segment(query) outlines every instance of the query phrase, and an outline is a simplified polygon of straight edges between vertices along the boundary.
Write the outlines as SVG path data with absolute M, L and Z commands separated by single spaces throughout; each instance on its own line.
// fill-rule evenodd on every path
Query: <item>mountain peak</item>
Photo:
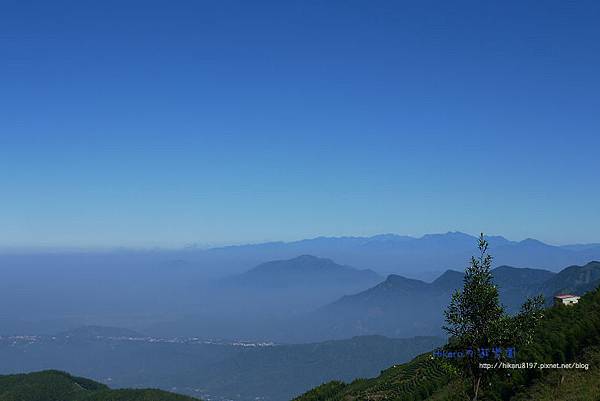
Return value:
M 426 234 L 419 238 L 419 240 L 426 241 L 445 241 L 443 242 L 450 241 L 454 242 L 457 241 L 467 241 L 475 243 L 477 237 L 458 231 L 449 231 L 445 233 Z
M 550 246 L 540 241 L 533 238 L 527 238 L 523 240 L 518 243 L 522 245 L 533 246 L 545 246 L 543 247 Z
M 393 233 L 383 233 L 385 234 L 380 234 L 372 236 L 367 239 L 370 241 L 403 241 L 412 240 L 415 238 L 408 236 L 395 234 Z
M 426 283 L 420 280 L 412 279 L 402 276 L 394 274 L 390 274 L 383 283 L 382 283 L 377 286 L 382 286 L 388 288 L 411 289 L 424 288 L 428 285 Z
M 331 259 L 305 254 L 286 260 L 277 260 L 263 263 L 244 273 L 230 278 L 229 282 L 243 283 L 255 286 L 286 287 L 304 285 L 318 286 L 329 285 L 349 285 L 349 288 L 355 288 L 354 284 L 361 284 L 356 288 L 364 288 L 362 282 L 365 286 L 379 282 L 382 278 L 372 270 L 360 270 L 349 266 L 337 264 Z
M 431 283 L 431 285 L 440 288 L 446 288 L 453 289 L 462 286 L 464 277 L 464 273 L 454 270 L 448 269 L 441 275 Z
M 331 259 L 327 258 L 323 258 L 312 255 L 306 254 L 304 254 L 288 260 L 290 262 L 296 261 L 301 262 L 319 262 L 330 263 L 334 263 Z

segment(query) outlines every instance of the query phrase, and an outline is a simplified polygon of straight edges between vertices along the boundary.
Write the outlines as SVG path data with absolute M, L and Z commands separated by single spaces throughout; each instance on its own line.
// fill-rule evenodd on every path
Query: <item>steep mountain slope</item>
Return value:
M 550 301 L 554 293 L 550 294 L 546 294 L 540 287 L 541 284 L 553 278 L 556 274 L 546 270 L 523 268 L 517 268 L 506 266 L 501 266 L 493 269 L 494 283 L 498 286 L 502 302 L 510 313 L 516 313 L 525 299 L 540 294 L 544 294 Z
M 600 386 L 600 289 L 595 289 L 584 296 L 578 305 L 567 307 L 554 307 L 548 309 L 531 345 L 524 349 L 517 350 L 517 362 L 558 363 L 576 362 L 589 365 L 589 369 L 519 369 L 507 371 L 498 370 L 489 382 L 481 386 L 480 400 L 490 400 L 584 401 L 598 399 Z M 458 401 L 466 399 L 465 387 L 469 385 L 451 369 L 447 361 L 441 358 L 433 358 L 431 354 L 425 354 L 406 364 L 391 367 L 381 372 L 380 376 L 370 379 L 359 379 L 348 384 L 337 381 L 324 384 L 298 397 L 295 401 L 318 401 L 400 400 Z
M 197 399 L 158 390 L 143 389 L 135 390 L 129 389 L 111 390 L 106 386 L 88 379 L 73 376 L 64 372 L 51 370 L 25 374 L 0 376 L 0 401 L 192 401 Z
M 314 317 L 318 323 L 312 327 L 313 332 L 323 337 L 338 338 L 349 335 L 381 334 L 393 337 L 406 337 L 414 333 L 439 333 L 441 308 L 454 290 L 456 282 L 455 277 L 463 275 L 457 272 L 447 272 L 443 278 L 435 284 L 429 284 L 418 280 L 408 279 L 401 276 L 391 275 L 383 282 L 372 288 L 357 294 L 343 297 L 339 300 L 316 311 Z M 455 276 L 452 280 L 449 276 Z
M 443 310 L 454 291 L 462 286 L 462 272 L 448 270 L 431 283 L 427 283 L 395 275 L 391 275 L 383 282 L 365 291 L 352 295 L 343 297 L 335 302 L 319 309 L 313 316 L 315 323 L 311 328 L 312 334 L 324 338 L 339 338 L 345 335 L 360 335 L 377 334 L 395 337 L 405 337 L 419 335 L 440 335 L 443 318 Z M 567 292 L 577 294 L 582 294 L 600 284 L 600 262 L 591 262 L 583 266 L 571 266 L 558 273 L 538 269 L 518 268 L 503 266 L 493 269 L 494 281 L 499 288 L 501 301 L 510 313 L 516 312 L 527 297 L 543 294 L 551 305 L 554 294 Z
M 572 293 L 580 295 L 597 287 L 600 282 L 600 262 L 593 261 L 583 266 L 570 266 L 564 269 L 541 285 L 540 290 L 548 297 L 558 293 Z
M 338 381 L 330 382 L 317 387 L 295 399 L 295 401 L 353 401 L 390 399 L 391 400 L 424 400 L 437 389 L 444 387 L 451 381 L 453 377 L 444 364 L 430 358 L 429 354 L 421 356 L 406 364 L 393 366 L 381 372 L 377 377 L 369 379 L 358 379 L 348 384 Z

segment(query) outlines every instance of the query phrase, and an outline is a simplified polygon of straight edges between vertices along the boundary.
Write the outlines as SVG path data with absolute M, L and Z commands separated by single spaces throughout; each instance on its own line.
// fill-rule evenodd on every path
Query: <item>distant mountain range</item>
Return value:
M 185 319 L 151 327 L 148 332 L 160 335 L 174 335 L 178 333 L 220 336 L 229 332 L 235 332 L 245 337 L 269 339 L 281 342 L 301 342 L 320 341 L 366 335 L 383 335 L 391 337 L 443 336 L 443 311 L 449 303 L 452 293 L 463 286 L 463 272 L 448 270 L 430 283 L 393 274 L 379 281 L 376 274 L 338 265 L 330 260 L 306 255 L 295 259 L 265 263 L 245 273 L 226 280 L 228 291 L 222 292 L 219 302 L 231 301 L 227 313 L 231 317 L 237 311 L 239 317 L 235 323 L 229 322 L 225 325 L 211 316 L 189 316 Z M 600 285 L 600 262 L 591 262 L 583 266 L 570 266 L 557 273 L 548 270 L 502 266 L 493 269 L 494 281 L 499 288 L 501 301 L 510 313 L 516 313 L 527 297 L 543 294 L 551 304 L 553 295 L 560 293 L 581 294 Z M 350 287 L 334 283 L 345 280 L 353 286 L 364 286 L 363 290 L 351 292 Z M 245 319 L 251 310 L 255 319 L 252 323 Z M 339 294 L 337 301 L 330 298 L 333 293 Z M 370 287 L 365 285 L 370 281 L 378 281 Z M 269 319 L 267 312 L 273 313 Z
M 427 334 L 432 335 L 442 334 L 443 311 L 448 304 L 452 293 L 463 286 L 463 273 L 457 271 L 449 270 L 430 283 L 391 274 L 383 283 L 360 293 L 343 297 L 337 301 L 318 309 L 311 317 L 314 321 L 310 325 L 312 335 L 325 338 L 337 338 L 355 335 L 379 334 L 395 337 L 402 337 Z M 544 270 L 503 266 L 493 269 L 494 281 L 499 288 L 501 301 L 510 312 L 516 312 L 527 297 L 543 293 L 548 303 L 552 303 L 552 297 L 559 293 L 582 294 L 600 285 L 600 262 L 591 262 L 583 266 L 570 266 L 557 273 Z
M 0 266 L 10 272 L 11 267 L 26 271 L 72 273 L 84 268 L 88 277 L 97 277 L 95 271 L 110 272 L 118 276 L 141 270 L 169 281 L 171 277 L 199 280 L 211 277 L 225 277 L 243 272 L 266 261 L 291 259 L 300 255 L 312 255 L 333 260 L 340 264 L 362 269 L 371 269 L 381 274 L 396 274 L 423 279 L 432 279 L 447 269 L 462 270 L 476 247 L 477 237 L 461 232 L 449 232 L 438 234 L 427 234 L 421 237 L 414 237 L 392 234 L 384 234 L 367 237 L 320 237 L 289 242 L 271 242 L 200 249 L 192 247 L 176 250 L 124 250 L 100 252 L 85 251 L 75 252 L 17 253 L 0 252 Z M 540 268 L 554 271 L 568 265 L 581 264 L 600 259 L 600 243 L 553 246 L 534 239 L 513 241 L 500 236 L 487 236 L 497 265 Z
M 471 235 L 459 232 L 449 232 L 442 234 L 428 234 L 418 238 L 392 234 L 386 234 L 369 237 L 321 237 L 291 242 L 275 242 L 215 248 L 203 251 L 195 251 L 197 256 L 213 263 L 222 263 L 232 270 L 243 269 L 243 265 L 250 263 L 256 264 L 266 260 L 286 259 L 303 254 L 308 254 L 332 259 L 339 263 L 356 267 L 372 269 L 379 273 L 394 273 L 421 279 L 431 279 L 448 269 L 462 270 L 470 258 L 476 245 L 477 238 Z M 559 246 L 549 245 L 534 239 L 526 239 L 522 241 L 512 241 L 500 236 L 489 236 L 490 247 L 493 251 L 497 265 L 508 265 L 518 267 L 530 267 L 553 270 L 554 271 L 568 265 L 581 264 L 600 259 L 600 244 L 583 244 Z
M 0 334 L 22 333 L 45 334 L 85 325 L 100 325 L 126 327 L 140 331 L 155 327 L 160 335 L 192 335 L 196 333 L 231 338 L 263 338 L 274 330 L 274 316 L 298 315 L 332 302 L 344 295 L 355 294 L 374 286 L 390 274 L 430 282 L 449 269 L 462 271 L 476 248 L 477 238 L 459 231 L 442 234 L 430 234 L 418 238 L 389 234 L 366 237 L 322 237 L 292 242 L 277 242 L 216 248 L 205 250 L 199 249 L 60 253 L 0 254 L 0 303 L 12 305 L 0 315 Z M 585 264 L 591 260 L 600 260 L 600 244 L 551 246 L 532 239 L 516 242 L 497 236 L 489 236 L 490 249 L 495 258 L 495 264 L 557 271 L 564 266 Z M 264 262 L 283 260 L 288 268 L 280 269 L 277 263 Z M 297 259 L 299 255 L 313 255 Z

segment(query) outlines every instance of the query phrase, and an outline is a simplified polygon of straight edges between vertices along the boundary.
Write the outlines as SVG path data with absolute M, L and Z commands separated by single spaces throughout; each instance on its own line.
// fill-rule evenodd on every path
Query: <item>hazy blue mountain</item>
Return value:
M 600 283 L 600 262 L 593 261 L 583 266 L 570 266 L 564 269 L 540 285 L 540 291 L 544 293 L 547 299 L 558 293 L 567 293 L 580 295 L 597 287 Z
M 461 272 L 453 270 L 448 270 L 442 274 L 431 283 L 431 287 L 443 291 L 453 291 L 463 285 L 464 274 Z
M 373 271 L 366 269 L 360 270 L 347 266 L 338 265 L 330 259 L 317 257 L 309 255 L 303 255 L 292 259 L 272 261 L 261 264 L 243 274 L 229 278 L 224 282 L 229 285 L 263 290 L 268 289 L 285 289 L 300 288 L 304 290 L 313 290 L 317 287 L 324 287 L 329 289 L 335 287 L 345 291 L 353 292 L 358 288 L 364 289 L 380 281 L 382 277 Z
M 205 279 L 209 277 L 222 277 L 241 273 L 265 261 L 289 259 L 304 254 L 333 259 L 339 264 L 372 269 L 380 273 L 394 273 L 417 278 L 424 272 L 433 271 L 442 272 L 449 268 L 460 270 L 464 267 L 473 251 L 477 238 L 471 235 L 459 232 L 449 232 L 441 234 L 428 234 L 418 238 L 393 234 L 382 234 L 369 237 L 320 237 L 289 242 L 272 242 L 201 249 L 192 247 L 177 250 L 122 250 L 102 252 L 83 251 L 34 253 L 0 253 L 0 267 L 8 273 L 17 269 L 41 274 L 74 273 L 80 276 L 82 270 L 90 278 L 97 277 L 99 268 L 101 273 L 109 272 L 117 277 L 140 269 L 168 278 L 170 274 L 188 279 Z M 600 244 L 580 244 L 560 246 L 552 246 L 533 239 L 527 239 L 519 242 L 509 240 L 501 236 L 489 236 L 488 240 L 499 265 L 542 268 L 556 270 L 568 265 L 586 263 L 591 260 L 600 259 Z
M 378 283 L 366 281 L 360 288 L 361 279 L 354 280 L 359 274 L 347 274 L 348 280 L 330 280 L 326 274 L 310 283 L 316 295 L 311 299 L 302 289 L 310 279 L 302 275 L 288 281 L 272 272 L 273 278 L 268 279 L 258 271 L 244 275 L 249 270 L 268 261 L 293 259 L 300 255 L 309 255 L 334 261 L 341 266 L 351 266 L 355 269 L 371 269 L 384 277 L 390 274 L 430 281 L 449 269 L 463 271 L 476 245 L 476 237 L 459 232 L 429 234 L 418 238 L 388 234 L 365 237 L 322 237 L 291 242 L 275 242 L 205 249 L 191 248 L 176 250 L 163 250 L 95 252 L 0 253 L 0 303 L 13 305 L 0 314 L 0 334 L 21 333 L 48 333 L 85 325 L 101 325 L 126 327 L 141 331 L 160 326 L 172 336 L 183 325 L 189 326 L 188 333 L 201 331 L 221 336 L 226 333 L 255 335 L 259 333 L 248 333 L 249 325 L 258 325 L 262 333 L 271 323 L 273 314 L 293 313 L 297 314 L 333 301 L 341 296 L 358 292 Z M 489 236 L 490 245 L 497 264 L 558 270 L 562 267 L 600 259 L 600 245 L 551 246 L 532 239 L 517 242 L 498 236 Z M 248 284 L 231 291 L 221 287 L 226 278 L 238 275 L 247 279 Z M 276 287 L 286 282 L 293 283 L 297 293 L 284 296 Z M 252 277 L 257 279 L 252 290 Z
M 461 232 L 449 232 L 442 234 L 428 234 L 418 238 L 389 234 L 385 234 L 368 237 L 321 237 L 292 242 L 276 242 L 260 244 L 215 248 L 204 251 L 203 256 L 215 261 L 223 261 L 233 269 L 241 261 L 247 262 L 289 258 L 301 254 L 308 254 L 332 259 L 339 263 L 361 268 L 369 268 L 381 273 L 394 273 L 415 278 L 423 278 L 430 277 L 432 272 L 440 273 L 450 268 L 461 270 L 467 265 L 478 238 Z M 528 239 L 521 241 L 512 241 L 500 236 L 489 236 L 490 247 L 494 252 L 496 263 L 500 265 L 541 268 L 555 271 L 567 265 L 587 263 L 589 260 L 600 259 L 600 248 L 597 244 L 568 246 L 552 246 L 533 239 Z
M 449 271 L 440 276 L 440 280 L 429 283 L 396 275 L 389 275 L 387 279 L 374 287 L 359 293 L 343 297 L 334 303 L 325 306 L 314 312 L 313 317 L 315 323 L 311 325 L 311 334 L 317 338 L 342 338 L 351 335 L 362 335 L 381 334 L 394 337 L 400 337 L 411 336 L 411 333 L 434 333 L 438 335 L 442 334 L 440 329 L 442 322 L 440 313 L 443 305 L 447 304 L 453 291 L 462 285 L 462 273 Z
M 338 338 L 349 335 L 379 334 L 391 336 L 442 335 L 443 311 L 448 304 L 451 294 L 462 286 L 463 273 L 449 270 L 430 283 L 395 275 L 391 275 L 383 282 L 374 287 L 354 295 L 346 296 L 316 311 L 312 317 L 316 323 L 311 325 L 311 334 L 317 338 Z M 494 280 L 499 288 L 501 301 L 507 308 L 509 312 L 516 312 L 527 297 L 543 293 L 549 304 L 556 293 L 565 293 L 582 294 L 600 285 L 600 262 L 592 262 L 582 266 L 571 266 L 555 273 L 546 270 L 503 266 L 493 269 Z
M 600 248 L 600 243 L 592 243 L 588 244 L 578 244 L 564 245 L 560 247 L 562 248 L 575 251 L 579 251 L 592 250 L 596 248 Z
M 205 301 L 203 306 L 199 302 L 197 310 L 188 313 L 183 317 L 147 326 L 144 331 L 156 335 L 171 336 L 200 334 L 205 337 L 265 339 L 274 339 L 288 343 L 288 329 L 290 320 L 331 302 L 344 295 L 360 292 L 382 281 L 383 277 L 368 269 L 361 270 L 337 264 L 329 259 L 307 255 L 303 255 L 287 260 L 279 260 L 262 263 L 241 274 L 214 282 L 212 288 L 206 288 L 197 296 Z
M 555 273 L 546 270 L 527 268 L 517 268 L 509 266 L 499 266 L 493 270 L 494 281 L 501 289 L 516 287 L 535 287 L 555 276 Z

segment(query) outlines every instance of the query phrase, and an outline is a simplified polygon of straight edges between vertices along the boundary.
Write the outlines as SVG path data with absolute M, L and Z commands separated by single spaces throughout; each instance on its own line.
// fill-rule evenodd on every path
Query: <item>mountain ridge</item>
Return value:
M 541 363 L 555 365 L 572 362 L 587 366 L 583 369 L 517 369 L 508 374 L 501 372 L 481 386 L 478 400 L 533 400 L 544 401 L 569 400 L 573 401 L 596 400 L 600 395 L 598 384 L 600 377 L 600 313 L 600 287 L 583 294 L 581 301 L 575 306 L 550 308 L 546 310 L 532 342 L 517 352 L 515 363 Z M 443 358 L 435 358 L 430 352 L 414 358 L 411 362 L 392 366 L 382 371 L 378 377 L 359 379 L 346 383 L 339 380 L 325 383 L 292 400 L 295 401 L 322 401 L 343 400 L 347 401 L 372 400 L 386 400 L 441 401 L 470 399 L 467 389 L 473 385 Z
M 370 269 L 358 269 L 348 266 L 335 263 L 332 259 L 328 258 L 317 257 L 312 255 L 305 254 L 290 259 L 265 262 L 239 275 L 226 279 L 227 282 L 238 281 L 253 281 L 256 283 L 263 281 L 278 279 L 285 281 L 292 278 L 301 279 L 305 276 L 310 274 L 315 275 L 320 278 L 332 278 L 326 275 L 328 274 L 334 275 L 336 281 L 345 278 L 353 278 L 357 279 L 374 280 L 381 278 L 376 272 Z M 285 284 L 281 281 L 277 284 Z M 287 284 L 299 284 L 297 282 Z
M 359 293 L 345 296 L 327 305 L 322 306 L 313 313 L 313 318 L 317 323 L 312 326 L 313 333 L 319 333 L 324 338 L 330 336 L 334 338 L 345 335 L 362 335 L 377 334 L 395 337 L 405 337 L 419 335 L 442 335 L 441 328 L 443 320 L 443 310 L 447 305 L 453 292 L 463 286 L 463 272 L 448 270 L 430 283 L 393 274 L 377 285 Z M 547 304 L 551 304 L 554 295 L 567 292 L 581 295 L 600 284 L 600 262 L 593 261 L 581 266 L 569 266 L 557 273 L 542 269 L 520 268 L 501 266 L 492 269 L 493 280 L 499 288 L 501 301 L 510 313 L 516 313 L 526 298 L 540 294 L 545 296 Z

